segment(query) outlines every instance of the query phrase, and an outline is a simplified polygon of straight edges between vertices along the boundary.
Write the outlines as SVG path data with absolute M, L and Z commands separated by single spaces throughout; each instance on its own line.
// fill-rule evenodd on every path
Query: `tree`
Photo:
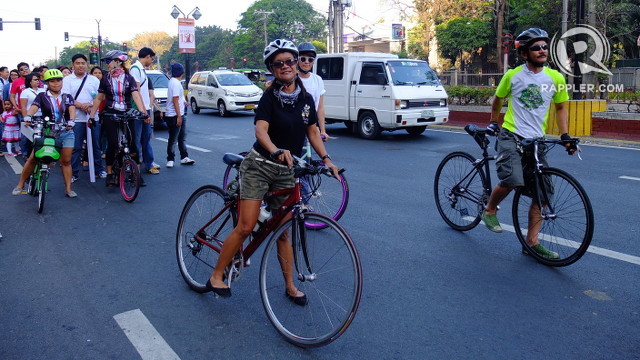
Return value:
M 224 65 L 216 65 L 212 63 L 212 59 L 214 59 L 221 50 L 221 48 L 228 39 L 233 37 L 233 32 L 229 30 L 224 30 L 218 26 L 207 26 L 203 27 L 195 26 L 196 51 L 195 54 L 189 54 L 191 73 L 194 71 L 208 69 Z M 163 68 L 168 72 L 168 67 L 171 63 L 176 62 L 185 63 L 185 54 L 179 52 L 178 39 L 176 35 L 173 39 L 172 47 L 164 53 L 162 59 Z
M 148 47 L 154 50 L 155 53 L 160 56 L 170 49 L 175 39 L 165 32 L 147 32 L 135 35 L 133 39 L 128 42 L 129 46 L 133 48 L 140 49 L 143 47 Z M 137 57 L 137 52 L 129 53 L 129 55 L 133 57 Z
M 479 49 L 487 46 L 492 38 L 492 30 L 490 24 L 482 20 L 460 17 L 436 26 L 436 36 L 442 57 L 449 59 L 454 63 L 459 58 L 461 71 L 465 69 L 465 61 L 462 56 L 466 53 L 470 55 L 476 53 Z
M 273 0 L 258 0 L 249 7 L 246 12 L 242 13 L 234 43 L 235 48 L 233 52 L 236 56 L 241 58 L 246 57 L 250 63 L 264 67 L 262 57 L 265 46 L 264 20 L 262 20 L 264 16 L 256 12 L 261 10 L 274 12 L 267 19 L 266 30 L 267 42 L 281 37 L 298 43 L 304 41 L 323 40 L 326 36 L 326 20 L 323 15 L 315 11 L 311 5 L 303 0 L 291 0 L 287 1 Z

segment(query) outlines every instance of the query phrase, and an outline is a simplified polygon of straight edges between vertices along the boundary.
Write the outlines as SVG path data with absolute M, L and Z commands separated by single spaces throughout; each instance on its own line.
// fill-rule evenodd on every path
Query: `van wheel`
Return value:
M 218 102 L 218 106 L 219 116 L 224 117 L 228 116 L 228 111 L 227 111 L 225 103 L 222 100 Z
M 377 120 L 375 113 L 370 111 L 366 111 L 361 113 L 358 119 L 357 127 L 359 135 L 366 139 L 376 139 L 380 134 L 382 130 Z
M 412 127 L 406 128 L 406 132 L 407 131 L 409 135 L 415 136 L 419 136 L 420 135 L 426 130 L 427 126 L 418 126 L 416 127 Z
M 199 106 L 197 104 L 196 100 L 193 98 L 192 98 L 190 103 L 192 112 L 194 114 L 199 114 L 200 110 Z

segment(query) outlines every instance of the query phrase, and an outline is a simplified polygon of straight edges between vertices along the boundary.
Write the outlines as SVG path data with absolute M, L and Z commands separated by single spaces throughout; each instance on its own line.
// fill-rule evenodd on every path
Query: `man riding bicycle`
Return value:
M 548 113 L 552 100 L 555 107 L 557 123 L 568 154 L 573 155 L 577 149 L 576 145 L 568 141 L 572 139 L 567 133 L 568 114 L 565 103 L 569 98 L 564 77 L 557 71 L 544 66 L 548 56 L 548 44 L 550 40 L 546 31 L 538 28 L 531 28 L 522 32 L 516 39 L 516 47 L 520 55 L 525 60 L 524 64 L 506 72 L 498 85 L 492 105 L 491 121 L 488 127 L 489 132 L 498 136 L 497 145 L 498 156 L 496 162 L 499 183 L 493 190 L 481 217 L 488 229 L 494 232 L 503 232 L 496 215 L 498 204 L 515 188 L 525 185 L 522 160 L 519 143 L 523 138 L 534 138 L 546 136 Z M 533 201 L 529 213 L 529 227 L 526 240 L 539 255 L 551 259 L 556 259 L 560 255 L 543 247 L 538 240 L 538 234 L 542 221 L 538 207 Z M 498 124 L 504 98 L 509 95 L 510 99 L 501 130 Z M 543 152 L 538 155 L 540 160 L 546 167 L 547 163 Z

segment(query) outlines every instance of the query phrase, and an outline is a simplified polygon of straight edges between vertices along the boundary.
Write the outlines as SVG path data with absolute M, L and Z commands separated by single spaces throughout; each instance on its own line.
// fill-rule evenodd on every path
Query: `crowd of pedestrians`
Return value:
M 25 184 L 36 162 L 32 153 L 33 133 L 30 129 L 32 116 L 47 116 L 62 124 L 62 130 L 54 135 L 63 142 L 60 162 L 65 183 L 65 194 L 72 199 L 78 196 L 70 186 L 81 179 L 82 170 L 91 170 L 96 178 L 105 179 L 107 186 L 114 185 L 116 179 L 111 170 L 118 146 L 117 129 L 113 121 L 101 115 L 105 109 L 111 112 L 134 112 L 146 120 L 134 120 L 129 124 L 130 148 L 141 168 L 141 172 L 156 175 L 160 173 L 160 166 L 155 162 L 151 140 L 153 136 L 153 121 L 151 117 L 155 102 L 152 83 L 146 72 L 154 62 L 156 54 L 151 48 L 145 47 L 139 51 L 137 60 L 129 67 L 130 60 L 127 54 L 118 50 L 108 52 L 101 60 L 104 67 L 96 66 L 90 69 L 87 57 L 83 54 L 74 54 L 70 67 L 62 66 L 53 69 L 43 66 L 32 69 L 28 63 L 22 61 L 12 71 L 6 66 L 0 66 L 0 94 L 3 106 L 0 128 L 1 139 L 0 156 L 16 157 L 21 155 L 25 161 L 20 180 L 12 192 L 13 195 L 26 194 Z M 184 74 L 184 67 L 176 62 L 171 69 L 171 83 L 167 120 L 171 140 L 167 147 L 167 167 L 173 167 L 174 158 L 173 149 L 176 140 L 180 151 L 181 164 L 191 165 L 196 162 L 189 158 L 185 145 L 186 123 L 186 104 L 180 81 Z M 146 185 L 141 178 L 142 186 Z

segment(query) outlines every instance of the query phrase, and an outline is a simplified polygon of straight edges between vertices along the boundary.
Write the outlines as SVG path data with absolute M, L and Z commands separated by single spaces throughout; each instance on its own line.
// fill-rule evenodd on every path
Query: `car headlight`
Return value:
M 236 96 L 236 93 L 233 92 L 228 90 L 223 90 L 225 91 L 225 95 L 228 96 Z
M 406 100 L 395 100 L 395 109 L 397 110 L 401 109 L 405 109 L 409 107 L 409 102 Z

